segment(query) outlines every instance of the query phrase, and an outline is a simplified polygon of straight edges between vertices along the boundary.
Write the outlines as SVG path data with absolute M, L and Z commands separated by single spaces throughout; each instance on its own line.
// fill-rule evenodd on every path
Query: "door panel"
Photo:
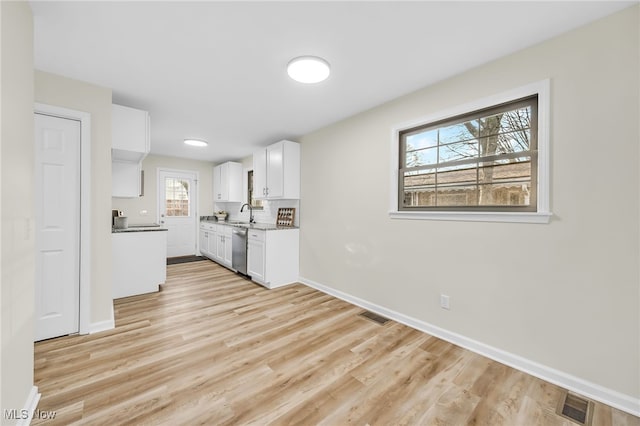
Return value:
M 79 247 L 80 225 L 80 121 L 66 119 L 39 114 L 35 114 L 35 137 L 36 251 L 35 292 L 35 339 L 40 340 L 78 332 L 79 328 Z
M 160 217 L 160 224 L 168 229 L 167 242 L 167 257 L 183 256 L 196 254 L 197 217 L 196 212 L 197 183 L 196 174 L 192 172 L 162 171 L 158 174 L 159 202 L 158 210 Z

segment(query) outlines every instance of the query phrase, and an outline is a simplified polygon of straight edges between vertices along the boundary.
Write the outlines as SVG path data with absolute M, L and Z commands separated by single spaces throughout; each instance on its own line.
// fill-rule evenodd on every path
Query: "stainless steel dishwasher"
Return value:
M 246 228 L 234 227 L 232 231 L 232 268 L 242 274 L 247 275 L 247 239 L 248 231 Z

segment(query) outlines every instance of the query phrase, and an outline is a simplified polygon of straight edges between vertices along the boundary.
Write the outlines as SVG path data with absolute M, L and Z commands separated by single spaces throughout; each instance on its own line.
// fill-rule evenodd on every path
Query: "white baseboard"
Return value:
M 114 315 L 113 304 L 111 306 L 111 317 L 110 319 L 94 323 L 90 323 L 89 328 L 89 334 L 97 333 L 98 332 L 110 330 L 115 328 L 115 319 Z
M 627 395 L 533 361 L 444 329 L 386 308 L 305 278 L 300 276 L 299 282 L 340 299 L 434 336 L 506 365 L 584 396 L 616 408 L 636 416 L 640 416 L 640 399 Z
M 28 413 L 28 418 L 20 418 L 16 424 L 16 425 L 21 426 L 28 426 L 31 422 L 35 411 L 39 402 L 41 395 L 38 391 L 38 389 L 36 386 L 32 386 L 32 387 L 23 408 L 20 413 Z

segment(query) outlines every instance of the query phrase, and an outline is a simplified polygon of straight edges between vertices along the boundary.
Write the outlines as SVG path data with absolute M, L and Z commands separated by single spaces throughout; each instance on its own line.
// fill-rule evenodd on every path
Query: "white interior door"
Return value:
M 79 267 L 80 211 L 80 122 L 36 113 L 35 118 L 35 201 L 36 215 L 35 226 L 36 230 L 35 313 L 35 341 L 79 332 L 79 299 L 80 271 Z
M 168 229 L 167 242 L 167 257 L 183 256 L 196 254 L 197 217 L 197 176 L 195 172 L 162 170 L 158 171 L 158 201 L 159 223 Z

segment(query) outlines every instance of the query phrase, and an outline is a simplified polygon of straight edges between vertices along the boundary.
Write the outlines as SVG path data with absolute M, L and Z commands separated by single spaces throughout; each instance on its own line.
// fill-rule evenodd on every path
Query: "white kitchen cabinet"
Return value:
M 216 254 L 216 235 L 217 225 L 209 223 L 201 223 L 200 227 L 199 240 L 199 248 L 201 255 L 206 257 L 212 260 L 215 260 Z
M 247 273 L 251 278 L 254 281 L 264 284 L 266 283 L 265 278 L 265 242 L 264 242 L 266 231 L 248 231 L 247 248 Z
M 253 160 L 254 197 L 258 199 L 300 199 L 300 145 L 295 142 L 283 140 L 254 153 Z
M 247 273 L 252 280 L 270 289 L 297 282 L 299 273 L 299 229 L 260 230 L 250 229 L 248 233 Z
M 209 231 L 205 229 L 201 228 L 199 232 L 199 249 L 201 256 L 208 257 L 210 257 L 209 248 Z
M 216 247 L 215 260 L 219 263 L 225 266 L 230 267 L 232 266 L 232 227 L 228 226 L 220 225 L 215 235 Z
M 214 202 L 242 202 L 243 198 L 242 183 L 242 164 L 235 162 L 227 162 L 214 167 L 213 179 L 214 197 Z
M 125 161 L 140 163 L 150 151 L 150 121 L 148 112 L 128 107 L 112 104 L 112 160 Z
M 141 193 L 141 164 L 123 161 L 112 161 L 112 197 L 129 198 L 139 197 Z
M 141 163 L 150 150 L 149 114 L 145 111 L 113 104 L 112 109 L 112 197 L 131 198 L 139 197 L 142 192 L 141 172 L 142 168 Z
M 129 232 L 112 233 L 112 293 L 113 299 L 158 291 L 160 285 L 166 281 L 167 231 L 159 231 Z

